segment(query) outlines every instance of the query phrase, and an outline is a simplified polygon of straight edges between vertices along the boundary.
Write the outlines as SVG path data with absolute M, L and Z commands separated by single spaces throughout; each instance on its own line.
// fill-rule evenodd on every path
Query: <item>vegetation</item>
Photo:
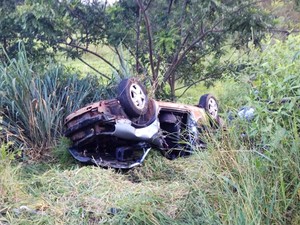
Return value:
M 226 44 L 239 48 L 246 47 L 249 41 L 258 46 L 271 24 L 269 16 L 256 1 L 241 1 L 237 0 L 227 1 L 200 0 L 194 1 L 175 1 L 171 0 L 165 1 L 119 0 L 112 6 L 108 6 L 104 1 L 54 0 L 49 1 L 23 0 L 18 1 L 10 0 L 2 3 L 1 11 L 4 16 L 0 22 L 3 32 L 0 37 L 4 50 L 11 56 L 16 55 L 18 42 L 22 40 L 29 52 L 29 56 L 36 59 L 44 59 L 46 55 L 51 56 L 58 52 L 64 53 L 67 57 L 76 58 L 83 63 L 91 66 L 83 57 L 83 53 L 88 53 L 94 55 L 107 64 L 122 77 L 121 70 L 106 58 L 94 50 L 93 46 L 105 45 L 110 47 L 118 56 L 121 66 L 123 66 L 123 58 L 119 46 L 123 46 L 131 57 L 127 58 L 134 74 L 139 75 L 151 85 L 154 92 L 157 96 L 170 95 L 174 100 L 176 85 L 180 82 L 188 86 L 197 84 L 202 81 L 211 81 L 220 78 L 223 72 L 228 69 L 228 64 L 219 59 L 225 53 L 221 48 Z M 112 79 L 111 74 L 106 74 L 102 71 L 92 66 L 93 69 L 107 79 Z M 164 93 L 166 84 L 169 84 L 169 92 Z M 206 56 L 210 57 L 209 63 Z
M 17 146 L 29 150 L 34 149 L 37 153 L 40 149 L 44 151 L 54 146 L 58 138 L 62 135 L 64 119 L 65 115 L 72 112 L 86 104 L 109 96 L 110 92 L 109 84 L 104 87 L 105 83 L 100 84 L 98 77 L 90 75 L 82 78 L 77 74 L 67 70 L 62 66 L 56 65 L 49 63 L 47 67 L 41 68 L 29 62 L 24 49 L 20 47 L 21 48 L 16 59 L 8 59 L 8 64 L 0 64 L 0 106 L 2 131 L 1 140 L 8 142 L 12 142 Z
M 270 4 L 270 0 L 252 1 L 171 0 L 165 1 L 120 0 L 111 6 L 101 1 L 57 0 L 7 0 L 0 2 L 0 41 L 1 45 L 0 60 L 0 224 L 293 224 L 300 224 L 300 96 L 300 36 L 292 34 L 298 32 L 299 1 L 277 1 Z M 88 103 L 113 96 L 116 82 L 120 78 L 137 74 L 159 97 L 178 97 L 180 101 L 194 105 L 201 94 L 207 92 L 206 86 L 217 80 L 211 91 L 217 94 L 228 129 L 201 137 L 209 144 L 206 152 L 195 149 L 193 156 L 169 161 L 153 150 L 142 166 L 128 171 L 118 171 L 90 166 L 78 165 L 67 152 L 69 141 L 62 137 L 64 119 L 66 115 Z M 69 66 L 58 64 L 65 57 L 91 67 L 99 76 L 81 73 Z M 255 108 L 253 119 L 241 118 L 237 111 L 244 106 Z
M 218 93 L 223 110 L 223 118 L 235 117 L 238 108 L 246 104 L 256 109 L 254 118 L 251 122 L 239 117 L 227 121 L 228 126 L 226 131 L 216 133 L 213 137 L 205 137 L 209 143 L 207 151 L 198 151 L 191 157 L 169 161 L 154 151 L 146 160 L 143 166 L 126 172 L 122 172 L 90 166 L 81 166 L 71 161 L 65 153 L 68 144 L 63 138 L 55 149 L 55 155 L 52 161 L 33 162 L 29 160 L 14 161 L 15 153 L 10 151 L 11 146 L 2 144 L 0 163 L 0 222 L 6 224 L 169 224 L 299 224 L 300 178 L 300 153 L 299 132 L 300 128 L 299 87 L 300 80 L 299 71 L 299 36 L 291 36 L 284 42 L 279 41 L 275 44 L 265 43 L 263 52 L 252 49 L 248 55 L 240 58 L 240 63 L 246 64 L 236 77 L 223 82 L 222 91 Z M 5 73 L 1 81 L 16 74 L 28 74 L 24 76 L 15 76 L 15 81 L 7 82 L 1 89 L 1 103 L 8 97 L 2 93 L 11 89 L 11 102 L 16 101 L 22 93 L 21 88 L 14 90 L 14 83 L 20 82 L 28 75 L 30 87 L 34 87 L 42 81 L 46 84 L 46 76 L 50 76 L 52 70 L 46 68 L 44 72 L 40 72 L 30 65 L 21 50 L 19 59 L 2 66 L 1 73 Z M 9 118 L 17 118 L 8 100 L 1 104 L 1 112 L 13 115 L 6 118 L 4 113 L 3 121 Z M 64 70 L 61 82 L 66 82 L 73 74 Z M 73 85 L 83 86 L 89 84 L 85 79 L 80 83 L 76 80 Z M 24 98 L 23 104 L 35 103 L 32 98 Z M 54 85 L 45 85 L 40 93 L 53 93 L 53 89 L 45 92 L 46 87 Z M 45 108 L 36 106 L 35 117 Z M 69 92 L 70 98 L 76 96 L 78 92 Z M 40 102 L 44 98 L 47 94 L 41 95 Z M 24 92 L 34 89 L 28 87 Z M 35 75 L 34 80 L 29 74 Z M 26 111 L 22 107 L 20 112 Z M 18 125 L 23 123 L 21 119 Z

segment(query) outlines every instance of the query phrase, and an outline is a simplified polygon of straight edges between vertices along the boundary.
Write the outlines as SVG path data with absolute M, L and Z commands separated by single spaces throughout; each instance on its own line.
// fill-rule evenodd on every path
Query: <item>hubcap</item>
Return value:
M 144 109 L 145 105 L 145 101 L 146 97 L 143 91 L 139 85 L 137 84 L 132 84 L 130 87 L 130 96 L 133 103 L 137 109 L 142 110 Z
M 208 111 L 211 116 L 216 119 L 218 114 L 218 106 L 216 101 L 212 98 L 210 98 L 208 102 Z

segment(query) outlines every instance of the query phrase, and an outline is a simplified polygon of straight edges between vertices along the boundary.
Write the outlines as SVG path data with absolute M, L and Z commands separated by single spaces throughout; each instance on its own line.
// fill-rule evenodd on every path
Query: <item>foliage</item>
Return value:
M 4 0 L 0 1 L 0 11 L 1 15 L 0 26 L 0 31 L 1 29 L 0 35 L 1 47 L 7 52 L 14 52 L 17 48 L 17 35 L 15 35 L 16 30 L 17 31 L 21 31 L 22 27 L 18 24 L 16 23 L 15 18 L 16 7 L 18 3 L 23 2 L 22 0 L 20 1 L 11 1 L 13 0 L 3 1 Z M 5 57 L 4 58 L 4 53 L 1 48 L 0 60 L 1 59 L 2 61 Z
M 63 25 L 65 21 L 61 20 L 56 20 L 55 8 L 55 4 L 53 4 L 49 7 L 50 2 L 54 3 L 56 1 L 49 1 L 47 5 L 45 1 L 35 1 L 35 4 L 31 4 L 31 1 L 17 0 L 5 0 L 0 3 L 1 16 L 0 25 L 1 32 L 0 37 L 2 51 L 0 57 L 1 61 L 6 60 L 5 54 L 8 53 L 11 57 L 15 57 L 18 53 L 18 49 L 19 41 L 22 40 L 28 51 L 29 57 L 41 61 L 50 56 L 52 56 L 57 47 L 53 45 L 54 39 L 59 39 L 61 35 L 60 29 Z M 52 10 L 48 9 L 52 8 Z
M 7 160 L 0 159 L 0 213 L 0 222 L 3 223 L 8 221 L 2 216 L 7 210 L 21 199 L 25 196 L 24 195 L 22 191 L 22 183 L 19 178 L 20 166 L 16 166 L 12 164 L 10 160 L 5 159 Z M 3 148 L 3 145 L 0 147 Z
M 99 78 L 89 75 L 84 78 L 79 78 L 79 75 L 70 73 L 62 66 L 55 65 L 50 63 L 48 67 L 43 69 L 37 69 L 28 60 L 24 49 L 20 49 L 17 59 L 10 59 L 8 64 L 0 65 L 0 87 L 1 91 L 0 96 L 0 111 L 3 118 L 2 123 L 2 131 L 5 141 L 12 141 L 18 146 L 25 148 L 36 148 L 46 150 L 54 145 L 57 139 L 62 135 L 63 129 L 64 117 L 68 114 L 88 103 L 107 97 L 110 91 L 109 87 L 102 86 L 99 82 Z
M 83 53 L 92 54 L 110 66 L 114 72 L 122 73 L 117 67 L 100 54 L 93 50 L 93 46 L 108 45 L 113 49 L 117 56 L 121 54 L 118 47 L 121 42 L 131 56 L 128 59 L 137 74 L 143 73 L 144 78 L 150 82 L 156 92 L 163 92 L 165 84 L 169 84 L 172 97 L 175 97 L 175 85 L 181 80 L 185 86 L 191 86 L 205 80 L 209 81 L 220 78 L 229 65 L 220 60 L 220 56 L 224 53 L 221 48 L 230 38 L 232 43 L 237 47 L 245 46 L 250 41 L 258 45 L 264 35 L 264 31 L 269 27 L 267 16 L 254 1 L 215 1 L 207 0 L 187 1 L 160 1 L 155 3 L 151 1 L 133 0 L 127 1 L 119 0 L 112 6 L 108 7 L 105 1 L 88 1 L 68 0 L 58 1 L 54 0 L 48 1 L 14 1 L 10 0 L 1 6 L 5 16 L 0 21 L 0 28 L 7 32 L 1 32 L 0 39 L 4 49 L 11 56 L 17 54 L 17 41 L 22 39 L 29 52 L 29 56 L 38 59 L 45 59 L 46 54 L 50 56 L 59 51 L 65 53 L 67 57 L 77 58 L 107 79 L 112 79 L 110 76 L 93 67 L 82 57 Z
M 233 62 L 221 58 L 226 52 L 225 44 L 241 49 L 251 43 L 261 48 L 261 41 L 265 36 L 266 32 L 279 33 L 286 35 L 296 32 L 298 17 L 293 7 L 298 5 L 297 1 L 278 1 L 274 2 L 266 1 L 223 1 L 201 0 L 192 1 L 188 0 L 180 1 L 171 0 L 165 1 L 120 0 L 109 7 L 105 1 L 54 0 L 48 1 L 18 0 L 1 1 L 0 41 L 5 51 L 13 58 L 18 52 L 18 41 L 22 40 L 28 52 L 28 57 L 43 61 L 49 56 L 53 56 L 58 52 L 71 59 L 77 59 L 110 81 L 115 74 L 122 76 L 122 71 L 103 54 L 96 51 L 95 46 L 107 46 L 115 52 L 120 64 L 124 63 L 120 56 L 122 50 L 118 48 L 121 42 L 129 56 L 125 59 L 129 61 L 132 75 L 143 74 L 141 78 L 150 82 L 156 95 L 162 97 L 171 96 L 174 100 L 176 90 L 193 86 L 204 81 L 208 86 L 231 70 Z M 113 72 L 110 76 L 107 71 L 93 65 L 83 57 L 84 53 L 91 54 L 109 66 Z M 269 13 L 275 20 L 278 27 L 273 27 Z M 6 60 L 3 51 L 0 58 Z
M 299 156 L 300 140 L 299 136 L 300 124 L 300 110 L 299 105 L 300 87 L 298 54 L 299 50 L 299 36 L 290 36 L 286 42 L 278 42 L 274 45 L 268 44 L 263 52 L 252 51 L 248 62 L 250 66 L 245 68 L 241 73 L 241 77 L 252 75 L 252 81 L 253 87 L 246 86 L 242 88 L 242 83 L 237 83 L 238 87 L 234 88 L 242 93 L 244 88 L 248 88 L 248 94 L 243 96 L 238 95 L 230 97 L 248 103 L 248 106 L 255 107 L 255 117 L 251 122 L 238 118 L 230 122 L 230 126 L 224 135 L 220 142 L 213 140 L 209 142 L 213 155 L 209 164 L 215 178 L 211 188 L 214 192 L 209 192 L 207 196 L 211 204 L 218 200 L 217 210 L 221 216 L 223 222 L 241 224 L 299 224 L 299 200 L 300 181 L 299 176 L 300 168 Z
M 268 1 L 271 3 L 267 4 L 264 4 L 264 6 L 267 10 L 271 12 L 274 18 L 276 25 L 271 31 L 274 35 L 283 39 L 289 35 L 290 34 L 295 33 L 299 33 L 299 27 L 300 29 L 299 22 L 300 17 L 299 14 L 299 0 L 293 0 L 291 1 Z
M 293 141 L 286 143 L 286 140 L 298 140 L 298 136 L 297 131 L 299 131 L 300 122 L 299 118 L 300 114 L 299 104 L 300 88 L 300 76 L 298 75 L 299 67 L 299 36 L 291 36 L 284 42 L 278 42 L 274 45 L 268 44 L 262 53 L 258 53 L 257 51 L 253 51 L 249 59 L 252 65 L 246 68 L 242 73 L 247 74 L 251 73 L 252 77 L 250 81 L 253 85 L 249 90 L 248 100 L 250 105 L 255 108 L 257 114 L 253 123 L 255 126 L 251 127 L 250 135 L 258 136 L 261 141 L 267 148 L 271 147 L 269 143 L 273 143 L 272 148 L 282 147 L 280 143 L 288 144 L 291 149 Z
M 176 84 L 180 81 L 187 86 L 191 86 L 204 81 L 211 81 L 220 78 L 229 67 L 228 63 L 221 60 L 220 58 L 224 53 L 223 46 L 231 39 L 231 43 L 235 46 L 240 48 L 247 45 L 249 41 L 257 45 L 264 36 L 264 32 L 269 25 L 267 15 L 252 1 L 193 1 L 162 1 L 158 4 L 151 1 L 124 1 L 120 0 L 109 10 L 110 22 L 110 29 L 108 32 L 108 44 L 114 45 L 121 40 L 135 59 L 136 69 L 138 73 L 146 74 L 155 90 L 161 93 L 163 92 L 165 84 L 168 83 L 170 87 L 171 96 L 174 97 Z
M 88 52 L 98 57 L 103 60 L 112 68 L 116 69 L 113 65 L 89 47 L 101 44 L 105 38 L 104 25 L 104 20 L 106 4 L 100 1 L 92 1 L 88 3 L 76 0 L 67 1 L 69 0 L 60 1 L 52 0 L 48 1 L 38 0 L 21 0 L 17 1 L 13 0 L 6 1 L 1 1 L 0 8 L 2 17 L 0 21 L 0 43 L 4 50 L 0 55 L 1 60 L 6 60 L 4 51 L 11 57 L 15 57 L 18 52 L 18 44 L 21 40 L 26 48 L 30 59 L 35 59 L 35 61 L 44 62 L 46 58 L 53 57 L 59 52 L 63 52 L 65 56 L 73 59 L 77 58 L 108 79 L 111 78 L 107 75 L 102 73 L 87 63 L 82 57 L 82 52 Z
M 53 155 L 55 160 L 63 166 L 61 167 L 68 167 L 73 163 L 75 162 L 74 158 L 71 155 L 67 150 L 71 145 L 71 141 L 65 137 L 61 137 L 58 142 L 57 144 L 52 150 Z
M 11 162 L 9 158 L 5 160 L 0 160 L 0 223 L 15 224 L 100 224 L 256 224 L 290 224 L 295 225 L 300 223 L 300 179 L 299 96 L 299 64 L 299 36 L 291 36 L 284 42 L 277 42 L 273 39 L 268 43 L 262 43 L 263 52 L 251 49 L 247 58 L 240 57 L 240 65 L 248 65 L 238 70 L 239 74 L 234 80 L 222 81 L 222 104 L 225 119 L 227 108 L 235 112 L 241 106 L 246 105 L 256 108 L 255 118 L 250 122 L 239 118 L 227 122 L 227 129 L 206 137 L 208 141 L 208 151 L 197 151 L 193 156 L 170 161 L 157 154 L 152 154 L 145 160 L 145 166 L 136 168 L 126 173 L 121 173 L 108 169 L 74 165 L 63 167 L 58 164 L 43 163 L 37 164 Z M 5 124 L 10 118 L 19 119 L 11 125 L 23 126 L 21 130 L 23 137 L 29 133 L 24 131 L 30 123 L 23 120 L 28 116 L 37 120 L 39 126 L 49 118 L 39 118 L 42 111 L 56 112 L 60 115 L 60 98 L 53 100 L 59 96 L 70 96 L 65 99 L 66 108 L 62 109 L 65 113 L 80 106 L 74 104 L 85 100 L 79 100 L 85 93 L 87 101 L 91 101 L 96 90 L 103 90 L 101 85 L 96 85 L 87 78 L 82 79 L 61 67 L 52 65 L 44 69 L 37 68 L 26 59 L 26 55 L 21 51 L 18 60 L 9 60 L 9 64 L 0 66 L 0 103 L 3 120 L 2 130 L 7 131 Z M 63 139 L 57 147 L 58 156 L 68 144 Z M 33 105 L 35 110 L 32 115 L 27 113 Z M 16 135 L 13 130 L 7 134 Z M 9 146 L 2 145 L 5 151 Z M 48 100 L 47 104 L 39 104 Z
M 0 150 L 0 160 L 4 160 L 2 161 L 9 160 L 13 160 L 17 158 L 15 157 L 20 157 L 21 155 L 21 151 L 12 151 L 11 152 L 10 147 L 14 144 L 10 142 L 8 143 L 1 143 Z

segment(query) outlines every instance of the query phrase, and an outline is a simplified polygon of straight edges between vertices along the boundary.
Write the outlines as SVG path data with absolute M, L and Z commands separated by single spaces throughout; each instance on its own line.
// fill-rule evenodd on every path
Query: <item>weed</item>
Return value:
M 70 140 L 64 137 L 62 137 L 59 141 L 59 143 L 53 148 L 52 153 L 54 157 L 54 160 L 55 158 L 57 162 L 63 166 L 67 166 L 73 164 L 74 164 L 75 160 L 74 159 L 69 152 L 68 149 L 70 146 L 71 145 Z

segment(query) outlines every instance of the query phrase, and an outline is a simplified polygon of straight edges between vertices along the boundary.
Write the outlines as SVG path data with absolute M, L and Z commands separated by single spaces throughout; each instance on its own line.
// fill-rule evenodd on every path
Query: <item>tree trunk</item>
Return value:
M 153 44 L 152 42 L 153 38 L 150 21 L 145 8 L 141 0 L 136 0 L 138 5 L 139 5 L 140 9 L 143 14 L 146 28 L 147 32 L 148 39 L 149 53 L 149 58 L 151 70 L 152 76 L 152 87 L 154 91 L 155 92 L 158 86 L 158 79 L 156 72 L 155 74 L 153 55 Z
M 139 9 L 138 21 L 137 22 L 136 27 L 137 25 L 136 30 L 136 51 L 135 55 L 136 61 L 136 71 L 138 74 L 140 70 L 139 59 L 139 53 L 140 37 L 140 30 L 141 14 L 141 9 Z
M 176 100 L 175 91 L 175 79 L 176 81 L 175 76 L 175 74 L 174 73 L 170 76 L 169 83 L 171 91 L 171 101 L 175 101 Z

